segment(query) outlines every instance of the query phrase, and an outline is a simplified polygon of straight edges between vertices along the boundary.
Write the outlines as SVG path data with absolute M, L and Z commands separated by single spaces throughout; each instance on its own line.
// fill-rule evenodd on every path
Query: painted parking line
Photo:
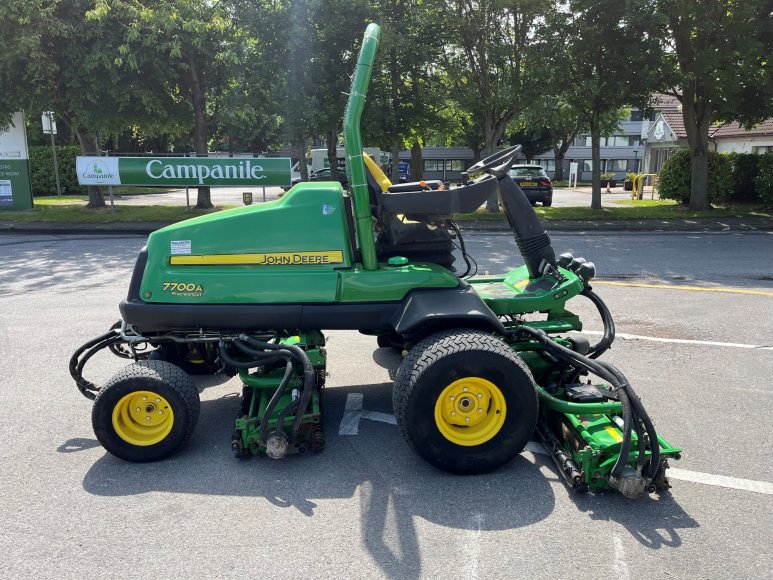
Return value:
M 593 284 L 632 287 L 662 289 L 703 292 L 728 293 L 736 294 L 755 295 L 773 297 L 773 292 L 767 291 L 750 290 L 738 288 L 721 287 L 711 288 L 691 286 L 640 283 L 628 282 L 593 280 Z
M 614 337 L 629 340 L 639 340 L 655 342 L 690 345 L 726 347 L 757 350 L 769 350 L 773 351 L 773 346 L 769 345 L 755 345 L 739 343 L 685 339 L 665 338 L 616 332 Z M 594 335 L 603 336 L 603 331 L 583 330 L 582 334 Z
M 746 491 L 769 495 L 773 495 L 773 483 L 762 481 L 744 479 L 692 471 L 670 467 L 667 471 L 667 475 L 669 479 L 685 481 L 706 485 Z M 530 441 L 524 449 L 535 454 L 548 456 L 548 452 L 545 449 L 542 444 L 536 441 Z
M 768 495 L 773 495 L 773 483 L 762 481 L 744 479 L 692 471 L 676 468 L 669 468 L 667 474 L 670 479 L 686 481 L 706 485 L 739 490 Z M 381 412 L 363 410 L 363 393 L 348 393 L 344 414 L 339 427 L 339 435 L 358 435 L 360 419 L 368 419 L 393 425 L 397 425 L 394 415 Z M 548 453 L 540 442 L 530 441 L 523 450 L 539 455 L 548 455 Z

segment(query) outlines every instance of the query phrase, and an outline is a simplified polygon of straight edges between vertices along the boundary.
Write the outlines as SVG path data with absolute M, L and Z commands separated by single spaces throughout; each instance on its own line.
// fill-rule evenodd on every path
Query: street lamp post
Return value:
M 634 173 L 638 173 L 638 150 L 636 149 L 632 152 L 634 152 Z

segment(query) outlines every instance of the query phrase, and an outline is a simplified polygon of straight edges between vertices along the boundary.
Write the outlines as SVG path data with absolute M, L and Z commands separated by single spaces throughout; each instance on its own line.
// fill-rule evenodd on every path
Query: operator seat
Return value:
M 437 264 L 453 271 L 454 232 L 440 222 L 410 220 L 402 214 L 397 214 L 386 210 L 382 203 L 384 194 L 425 190 L 436 190 L 444 186 L 440 181 L 405 183 L 394 186 L 381 169 L 367 154 L 363 153 L 366 169 L 367 182 L 370 196 L 371 212 L 377 223 L 377 236 L 376 243 L 377 257 L 379 261 L 386 261 L 393 256 L 404 256 L 411 262 L 427 262 Z

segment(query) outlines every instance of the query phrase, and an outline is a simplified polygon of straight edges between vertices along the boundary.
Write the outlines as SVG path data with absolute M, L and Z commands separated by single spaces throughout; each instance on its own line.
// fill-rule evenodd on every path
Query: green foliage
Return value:
M 773 153 L 769 153 L 759 156 L 758 163 L 758 172 L 755 181 L 757 191 L 763 203 L 768 207 L 773 207 Z
M 34 146 L 29 148 L 29 162 L 31 183 L 33 195 L 56 194 L 56 180 L 53 161 L 52 150 L 50 146 Z M 57 146 L 56 151 L 60 177 L 60 184 L 63 193 L 84 193 L 87 188 L 79 186 L 75 169 L 76 163 L 75 157 L 80 154 L 80 146 Z
M 687 149 L 679 151 L 673 155 L 663 164 L 659 176 L 658 189 L 660 197 L 664 199 L 672 199 L 684 205 L 689 204 L 691 187 L 691 152 Z M 708 153 L 708 198 L 711 203 L 718 203 L 731 198 L 732 187 L 731 166 L 728 156 L 713 152 Z
M 762 156 L 757 154 L 749 153 L 739 153 L 733 152 L 726 155 L 731 168 L 731 188 L 729 201 L 755 201 L 759 199 L 759 194 L 755 183 L 755 179 L 758 174 L 758 163 Z
M 626 175 L 625 181 L 629 182 L 633 182 L 634 178 L 636 177 L 637 173 L 631 172 L 627 172 Z

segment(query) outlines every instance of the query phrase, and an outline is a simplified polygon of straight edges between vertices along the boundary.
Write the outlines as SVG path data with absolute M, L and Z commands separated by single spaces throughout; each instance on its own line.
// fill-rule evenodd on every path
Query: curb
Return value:
M 773 219 L 765 218 L 726 218 L 714 220 L 690 220 L 684 219 L 668 220 L 547 220 L 542 222 L 548 232 L 670 232 L 679 233 L 700 232 L 773 233 Z M 0 234 L 54 234 L 67 235 L 71 234 L 102 235 L 108 234 L 127 235 L 147 235 L 156 230 L 169 225 L 174 222 L 93 223 L 37 222 L 16 222 L 0 221 Z M 465 221 L 459 223 L 460 229 L 464 231 L 495 232 L 511 232 L 510 227 L 504 219 L 496 221 Z

